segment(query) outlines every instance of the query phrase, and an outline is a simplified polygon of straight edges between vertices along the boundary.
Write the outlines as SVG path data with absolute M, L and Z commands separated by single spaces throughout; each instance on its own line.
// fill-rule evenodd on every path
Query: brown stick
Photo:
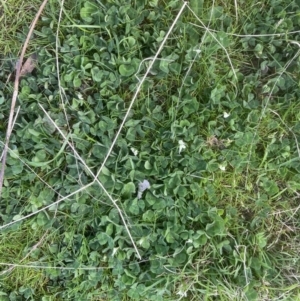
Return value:
M 4 176 L 5 168 L 9 142 L 12 131 L 14 115 L 14 111 L 18 94 L 19 83 L 20 73 L 24 57 L 30 38 L 32 34 L 37 21 L 41 14 L 44 8 L 48 1 L 49 0 L 44 0 L 39 9 L 31 25 L 27 36 L 24 44 L 22 50 L 19 61 L 16 66 L 16 74 L 14 84 L 14 89 L 11 104 L 10 112 L 7 129 L 6 134 L 4 149 L 3 150 L 2 165 L 0 173 L 0 196 L 1 198 Z

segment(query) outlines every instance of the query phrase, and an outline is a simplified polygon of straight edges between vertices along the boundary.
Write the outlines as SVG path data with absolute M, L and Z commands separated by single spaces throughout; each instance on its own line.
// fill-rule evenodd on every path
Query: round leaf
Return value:
M 133 75 L 135 71 L 135 67 L 131 65 L 126 65 L 122 64 L 121 66 L 120 64 L 119 71 L 122 76 L 128 77 L 132 75 L 132 73 Z

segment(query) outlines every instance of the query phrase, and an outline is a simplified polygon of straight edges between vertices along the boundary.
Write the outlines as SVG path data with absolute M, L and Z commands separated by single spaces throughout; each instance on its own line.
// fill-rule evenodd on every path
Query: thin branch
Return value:
M 170 27 L 159 48 L 155 55 L 151 61 L 144 75 L 141 80 L 137 86 L 136 91 L 131 101 L 126 113 L 114 139 L 102 164 L 96 175 L 97 179 L 103 169 L 114 147 L 121 132 L 133 106 L 139 94 L 140 90 L 150 71 L 154 63 L 158 58 L 158 56 L 162 50 L 164 46 L 164 45 L 176 24 L 182 13 L 184 9 L 187 5 L 187 1 L 184 1 L 182 6 L 180 10 L 175 19 Z
M 268 96 L 266 99 L 266 101 L 258 120 L 255 132 L 251 142 L 249 151 L 248 152 L 248 162 L 250 162 L 250 161 L 252 154 L 254 142 L 255 138 L 256 139 L 258 132 L 258 128 L 264 116 L 272 96 L 274 90 L 279 80 L 293 61 L 298 57 L 300 53 L 300 49 L 299 49 L 292 59 L 285 65 L 279 75 L 276 79 Z M 245 187 L 249 186 L 248 185 L 249 177 L 248 178 L 249 172 L 249 163 L 247 165 Z M 300 47 L 300 44 L 297 42 L 292 41 L 294 42 L 291 43 L 296 44 Z M 298 146 L 297 144 L 297 149 L 300 153 L 300 149 L 299 151 Z
M 232 36 L 244 38 L 244 37 L 248 38 L 253 37 L 277 37 L 286 36 L 294 34 L 300 33 L 300 31 L 293 31 L 281 33 L 267 34 L 237 34 L 225 32 L 221 30 L 210 29 L 211 32 L 219 33 L 220 32 L 224 33 L 228 36 Z M 206 29 L 206 26 L 199 25 L 192 22 L 188 22 L 188 24 L 190 24 L 194 26 L 199 28 Z
M 20 110 L 20 106 L 19 106 L 16 112 L 15 116 L 13 120 L 12 129 L 14 127 L 16 120 L 18 116 Z M 4 154 L 4 151 L 3 151 L 0 157 L 0 160 L 1 162 Z M 9 146 L 8 149 L 9 151 Z M 2 141 L 1 142 L 2 144 Z M 5 144 L 4 145 L 5 147 Z
M 48 113 L 47 113 L 43 107 L 39 104 L 40 107 L 46 115 L 47 117 L 52 123 L 70 147 L 74 153 L 77 159 L 78 159 L 82 162 L 84 166 L 93 177 L 94 178 L 92 184 L 95 182 L 99 185 L 104 192 L 114 205 L 115 207 L 118 211 L 123 223 L 132 243 L 139 258 L 140 259 L 142 258 L 141 257 L 135 243 L 127 225 L 124 217 L 122 212 L 120 208 L 117 204 L 116 202 L 108 192 L 103 185 L 98 179 L 96 175 L 95 175 L 76 150 L 73 145 L 69 142 L 67 138 L 57 125 L 55 123 Z
M 117 204 L 115 200 L 113 200 L 101 183 L 97 179 L 110 155 L 115 144 L 128 116 L 135 101 L 140 91 L 141 87 L 149 73 L 154 63 L 162 49 L 168 37 L 169 36 L 188 2 L 184 2 L 177 16 L 171 26 L 165 37 L 156 54 L 153 59 L 149 65 L 147 70 L 142 79 L 139 83 L 136 90 L 126 114 L 122 122 L 114 140 L 101 166 L 96 175 L 94 175 L 94 180 L 90 183 L 84 186 L 64 197 L 51 204 L 46 206 L 19 219 L 8 223 L 4 225 L 0 226 L 0 230 L 35 215 L 53 206 L 57 205 L 61 202 L 82 191 L 93 185 L 96 181 L 100 185 L 103 190 L 108 196 L 116 207 L 120 214 L 121 211 Z M 137 249 L 131 236 L 130 237 L 138 255 L 140 259 L 141 257 Z M 126 225 L 124 218 L 120 215 L 124 223 L 124 225 L 129 235 L 129 230 Z M 48 116 L 51 121 L 50 116 L 44 111 Z M 79 159 L 80 159 L 79 153 L 77 154 Z M 77 151 L 74 148 L 73 151 Z
M 234 0 L 235 6 L 235 10 L 236 20 L 235 21 L 237 25 L 238 22 L 238 7 L 237 0 Z
M 6 134 L 5 143 L 2 156 L 2 164 L 0 174 L 0 196 L 1 198 L 4 177 L 6 162 L 8 150 L 8 146 L 13 127 L 14 113 L 17 98 L 18 94 L 20 74 L 21 69 L 26 50 L 30 39 L 37 21 L 41 14 L 44 8 L 48 1 L 49 0 L 44 0 L 39 9 L 31 25 L 27 36 L 21 52 L 20 58 L 16 66 L 16 73 L 14 85 L 14 89 L 11 104 L 10 112 L 7 129 Z
M 182 90 L 188 75 L 189 75 L 193 65 L 200 54 L 201 52 L 201 47 L 205 40 L 208 30 L 209 27 L 212 20 L 213 14 L 213 9 L 215 5 L 215 0 L 213 0 L 212 5 L 212 7 L 207 28 L 205 31 L 202 39 L 198 49 L 195 50 L 196 53 L 193 60 L 189 66 L 189 67 L 183 79 L 181 86 L 180 85 L 178 100 L 176 105 L 176 109 L 173 120 L 176 120 L 177 110 L 179 106 L 179 102 L 181 99 L 182 94 Z
M 20 261 L 20 264 L 26 260 L 34 250 L 36 250 L 44 241 L 46 237 L 49 232 L 49 229 L 47 229 L 45 233 L 44 233 L 40 239 L 30 250 Z M 1 272 L 0 275 L 1 276 L 12 271 L 16 268 L 16 265 L 14 264 L 9 268 Z M 57 214 L 57 207 L 55 211 L 54 218 L 55 218 Z
M 201 24 L 202 26 L 220 46 L 224 51 L 227 57 L 233 73 L 236 80 L 237 78 L 237 76 L 233 65 L 231 59 L 227 50 L 222 44 L 215 36 L 212 32 L 212 30 L 202 22 L 202 21 L 195 13 L 191 8 L 191 7 L 187 5 L 188 8 L 194 16 Z

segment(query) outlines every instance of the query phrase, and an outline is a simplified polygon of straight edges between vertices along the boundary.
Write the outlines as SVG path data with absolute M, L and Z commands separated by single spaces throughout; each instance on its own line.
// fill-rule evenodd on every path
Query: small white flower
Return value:
M 138 150 L 136 150 L 136 149 L 132 147 L 131 150 L 135 157 L 136 156 L 138 155 Z
M 221 171 L 225 171 L 226 169 L 226 165 L 220 164 L 219 163 L 219 168 Z
M 112 256 L 114 256 L 117 252 L 119 248 L 118 246 L 117 248 L 113 248 Z
M 147 238 L 143 237 L 138 241 L 138 244 L 142 246 L 146 239 Z
M 176 295 L 179 295 L 181 297 L 187 297 L 187 293 L 188 292 L 179 290 Z
M 139 199 L 141 198 L 143 193 L 146 189 L 150 188 L 150 184 L 148 180 L 144 180 L 144 181 L 139 183 L 138 188 L 138 193 L 137 198 Z
M 186 149 L 186 145 L 183 140 L 179 140 L 179 155 L 181 152 L 182 151 Z
M 225 119 L 229 117 L 230 115 L 230 113 L 225 112 L 224 111 L 223 116 Z
M 280 19 L 275 26 L 275 28 L 279 27 L 280 25 L 284 20 L 285 19 Z

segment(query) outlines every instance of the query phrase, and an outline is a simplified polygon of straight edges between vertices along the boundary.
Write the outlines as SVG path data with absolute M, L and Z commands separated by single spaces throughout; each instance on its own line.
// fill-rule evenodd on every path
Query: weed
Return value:
M 20 82 L 18 101 L 20 108 L 14 123 L 0 204 L 2 224 L 0 228 L 1 280 L 0 296 L 7 300 L 147 300 L 299 300 L 299 162 L 299 50 L 298 16 L 300 11 L 297 1 L 262 1 L 260 5 L 253 1 L 156 1 L 136 0 L 90 1 L 49 2 L 42 17 L 38 23 L 29 46 L 29 54 L 37 53 L 35 69 L 23 76 Z M 32 18 L 25 8 L 37 6 L 19 1 L 11 8 L 2 0 L 1 19 L 12 25 L 7 32 L 1 31 L 0 46 L 2 52 L 0 74 L 0 133 L 4 138 L 13 87 L 9 79 Z M 13 23 L 13 10 L 20 17 Z

